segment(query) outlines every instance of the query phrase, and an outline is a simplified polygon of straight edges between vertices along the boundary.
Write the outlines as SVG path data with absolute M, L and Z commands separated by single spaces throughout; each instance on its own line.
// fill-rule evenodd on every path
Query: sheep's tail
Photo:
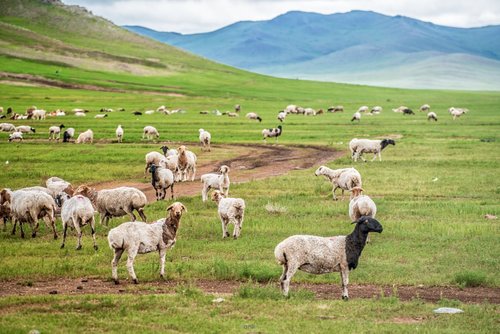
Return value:
M 277 245 L 275 249 L 275 257 L 277 261 L 279 264 L 284 265 L 288 262 L 285 251 L 283 249 L 281 243 Z
M 352 177 L 351 175 L 351 189 L 355 187 L 361 187 L 361 181 L 357 175 L 353 175 Z

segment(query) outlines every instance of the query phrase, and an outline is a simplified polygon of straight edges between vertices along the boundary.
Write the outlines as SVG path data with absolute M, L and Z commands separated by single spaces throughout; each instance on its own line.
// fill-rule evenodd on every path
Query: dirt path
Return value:
M 206 293 L 215 294 L 232 294 L 237 293 L 238 289 L 247 283 L 235 281 L 222 281 L 200 280 L 189 283 L 181 281 L 162 281 L 141 283 L 137 285 L 124 281 L 119 286 L 108 280 L 104 280 L 97 278 L 80 278 L 76 279 L 58 278 L 56 279 L 36 282 L 16 281 L 3 281 L 0 286 L 0 297 L 13 296 L 23 296 L 57 294 L 68 295 L 103 294 L 170 294 L 175 293 L 175 289 L 178 285 L 187 284 L 193 285 Z M 436 302 L 442 299 L 458 300 L 465 303 L 480 303 L 487 302 L 500 305 L 500 288 L 485 288 L 481 287 L 473 288 L 441 287 L 429 287 L 399 286 L 395 287 L 370 285 L 349 285 L 349 294 L 351 299 L 366 298 L 378 298 L 382 296 L 395 296 L 404 301 L 418 299 L 428 302 Z M 341 293 L 341 288 L 337 281 L 330 284 L 292 283 L 291 288 L 292 293 L 300 289 L 305 289 L 314 292 L 317 299 L 340 299 Z M 265 286 L 265 283 L 256 283 L 255 286 Z M 278 289 L 278 283 L 272 284 Z
M 237 145 L 213 145 L 213 152 L 232 149 L 240 152 L 238 156 L 230 159 L 224 160 L 209 161 L 197 167 L 196 180 L 192 182 L 175 183 L 174 192 L 176 197 L 183 196 L 192 196 L 201 194 L 202 185 L 200 184 L 199 177 L 203 174 L 211 172 L 216 172 L 221 165 L 226 165 L 231 168 L 230 179 L 233 184 L 246 182 L 268 178 L 285 174 L 291 170 L 305 169 L 328 162 L 341 156 L 343 152 L 337 151 L 331 148 L 315 146 L 295 146 L 243 144 Z M 112 188 L 122 186 L 130 186 L 138 188 L 146 194 L 149 202 L 155 201 L 155 192 L 150 183 L 143 183 L 134 181 L 122 180 L 117 181 L 103 182 L 91 185 L 98 190 Z M 170 196 L 169 190 L 166 197 Z

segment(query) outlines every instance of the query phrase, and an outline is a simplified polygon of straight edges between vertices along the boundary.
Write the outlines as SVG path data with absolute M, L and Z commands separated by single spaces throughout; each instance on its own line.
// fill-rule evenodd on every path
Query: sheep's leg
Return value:
M 130 216 L 132 221 L 136 221 L 136 217 L 133 212 L 134 209 L 130 207 L 126 209 L 129 209 L 127 210 L 129 211 L 125 210 Z M 139 212 L 138 209 L 137 211 Z
M 210 188 L 211 187 L 205 184 L 204 185 L 204 186 L 202 190 L 202 201 L 205 202 L 207 201 L 207 194 Z
M 222 230 L 222 238 L 229 237 L 229 231 L 228 233 L 227 228 L 228 220 L 227 219 L 221 216 Z
M 67 227 L 68 227 L 67 223 L 64 223 L 63 221 L 63 238 L 62 243 L 60 247 L 61 249 L 65 247 L 65 242 L 67 234 Z
M 291 279 L 297 271 L 298 267 L 295 263 L 288 263 L 287 266 L 287 270 L 285 274 L 285 276 L 281 282 L 281 289 L 284 296 L 288 296 L 290 283 Z
M 13 218 L 13 228 L 11 234 L 11 235 L 15 235 L 16 230 L 17 220 L 16 218 Z
M 365 158 L 362 156 L 362 151 L 361 153 L 360 151 L 359 156 L 364 162 L 367 162 Z
M 170 185 L 171 191 L 171 199 L 174 199 L 174 183 L 172 183 L 171 187 Z
M 51 216 L 50 221 L 53 233 L 54 239 L 55 241 L 58 237 L 55 227 L 55 219 L 56 218 L 52 217 Z M 45 216 L 44 220 L 46 218 Z
M 335 196 L 335 191 L 340 187 L 336 186 L 333 188 L 332 194 L 333 192 L 333 200 L 336 201 L 337 199 L 336 194 Z
M 342 299 L 344 300 L 348 300 L 349 298 L 348 294 L 349 272 L 347 265 L 343 266 L 341 264 L 341 273 L 340 271 L 342 282 Z
M 341 188 L 341 199 L 343 202 L 344 198 L 344 192 L 345 190 Z
M 77 245 L 76 250 L 80 250 L 82 248 L 81 241 L 82 236 L 81 225 L 81 218 L 79 218 L 74 221 L 74 225 L 77 235 Z
M 95 232 L 96 232 L 95 227 L 95 221 L 93 215 L 90 220 L 91 234 L 92 234 L 93 242 L 93 246 L 96 251 L 98 250 L 98 247 L 96 243 Z
M 133 263 L 138 251 L 137 249 L 133 249 L 129 248 L 128 254 L 127 265 L 126 264 L 130 277 L 131 277 L 134 284 L 138 284 L 138 281 L 134 270 Z
M 196 166 L 193 166 L 192 169 L 192 174 L 191 181 L 194 181 L 195 180 L 196 170 Z
M 117 269 L 118 263 L 124 251 L 123 249 L 114 249 L 114 257 L 111 263 L 112 265 L 112 277 L 114 281 L 115 284 L 119 284 Z
M 23 229 L 23 223 L 21 222 L 20 221 L 19 225 L 21 232 L 21 238 L 23 238 L 24 240 L 25 236 Z
M 137 211 L 143 221 L 143 222 L 147 222 L 147 219 L 145 214 L 144 213 L 143 208 L 139 208 L 138 210 L 137 208 Z
M 165 263 L 166 252 L 166 248 L 162 248 L 159 250 L 160 262 L 160 276 L 163 280 L 164 279 Z
M 379 161 L 383 161 L 381 159 L 381 152 L 378 152 Z
M 376 160 L 377 156 L 377 153 L 375 152 L 373 157 L 371 161 L 374 162 L 372 161 Z

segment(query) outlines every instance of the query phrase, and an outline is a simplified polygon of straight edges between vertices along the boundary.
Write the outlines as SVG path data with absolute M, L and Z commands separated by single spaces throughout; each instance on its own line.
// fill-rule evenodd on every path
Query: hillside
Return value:
M 353 11 L 348 13 L 327 15 L 301 12 L 289 12 L 268 21 L 239 22 L 212 32 L 188 35 L 159 32 L 142 27 L 126 26 L 129 30 L 145 35 L 228 65 L 261 73 L 285 77 L 383 85 L 414 88 L 500 89 L 500 42 L 497 37 L 500 33 L 500 25 L 469 29 L 446 27 L 401 16 L 392 17 L 372 12 Z M 421 81 L 422 76 L 431 77 L 431 72 L 436 79 Z M 439 77 L 433 72 L 436 66 L 440 68 Z M 399 73 L 404 66 L 404 77 Z

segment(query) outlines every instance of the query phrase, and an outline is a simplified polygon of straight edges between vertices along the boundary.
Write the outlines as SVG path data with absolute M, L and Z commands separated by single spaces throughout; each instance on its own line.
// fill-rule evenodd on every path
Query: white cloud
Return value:
M 495 24 L 500 24 L 500 1 L 496 0 L 421 0 L 417 1 L 413 0 L 155 0 L 62 0 L 67 4 L 74 4 L 86 7 L 94 13 L 110 20 L 119 25 L 139 25 L 162 31 L 172 31 L 186 33 L 191 33 L 211 31 L 241 20 L 267 20 L 291 10 L 299 10 L 326 14 L 356 10 L 370 10 L 388 15 L 403 15 L 438 24 L 459 27 L 474 27 Z

